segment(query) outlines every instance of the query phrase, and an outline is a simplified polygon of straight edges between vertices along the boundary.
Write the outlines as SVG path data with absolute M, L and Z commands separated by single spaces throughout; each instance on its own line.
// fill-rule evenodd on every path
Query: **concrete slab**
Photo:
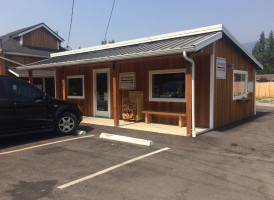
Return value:
M 137 122 L 120 120 L 119 123 L 119 128 L 131 129 L 133 130 L 146 131 L 158 133 L 174 135 L 183 136 L 187 136 L 186 129 L 186 127 L 179 128 L 179 127 L 175 125 L 159 124 L 153 123 L 147 124 L 144 122 Z M 90 117 L 85 116 L 83 119 L 82 123 L 84 123 L 98 125 L 113 127 L 114 123 L 113 119 L 106 118 Z M 201 128 L 197 127 L 196 130 L 197 134 L 198 134 L 207 130 L 207 128 Z

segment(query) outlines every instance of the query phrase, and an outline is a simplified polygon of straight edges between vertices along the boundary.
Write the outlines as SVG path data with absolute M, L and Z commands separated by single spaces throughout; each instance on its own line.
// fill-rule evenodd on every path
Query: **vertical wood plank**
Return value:
M 64 67 L 62 67 L 62 99 L 65 100 L 66 98 L 66 77 L 64 73 Z
M 114 62 L 113 61 L 112 67 L 113 71 L 112 69 L 113 75 L 113 108 L 114 122 L 114 126 L 117 127 L 119 126 L 119 97 L 118 99 L 119 94 L 117 86 L 117 81 L 118 77 L 117 79 L 118 74 L 116 70 L 117 70 Z
M 191 68 L 190 64 L 187 64 L 186 69 L 186 121 L 187 133 L 188 135 L 192 135 L 191 127 L 192 125 L 192 113 L 191 104 L 192 100 L 191 89 Z

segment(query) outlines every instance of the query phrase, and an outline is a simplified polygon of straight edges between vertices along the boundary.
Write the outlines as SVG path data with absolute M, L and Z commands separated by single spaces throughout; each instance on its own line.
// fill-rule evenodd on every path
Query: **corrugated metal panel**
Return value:
M 142 53 L 168 50 L 183 49 L 194 49 L 194 45 L 198 43 L 214 36 L 221 32 L 212 32 L 210 33 L 206 33 L 197 35 L 187 36 L 156 41 L 148 42 L 140 44 L 128 45 L 129 46 L 118 47 L 110 49 L 104 49 L 100 50 L 81 53 L 69 55 L 55 57 L 45 60 L 34 63 L 29 65 L 29 66 L 33 65 L 37 66 L 38 65 L 45 65 L 59 63 L 61 62 L 64 63 L 72 61 L 90 60 L 95 59 L 107 57 L 112 57 L 126 55 Z

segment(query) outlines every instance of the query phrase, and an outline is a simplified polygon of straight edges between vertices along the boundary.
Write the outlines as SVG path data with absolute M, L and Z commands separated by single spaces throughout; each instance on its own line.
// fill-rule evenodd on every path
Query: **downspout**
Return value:
M 185 51 L 183 51 L 183 55 L 184 59 L 191 63 L 191 70 L 192 68 L 191 73 L 192 73 L 191 76 L 192 80 L 191 81 L 191 89 L 192 99 L 191 103 L 192 111 L 192 137 L 196 137 L 195 122 L 195 89 L 194 91 L 195 87 L 195 66 L 194 62 L 191 58 L 187 56 L 187 52 Z

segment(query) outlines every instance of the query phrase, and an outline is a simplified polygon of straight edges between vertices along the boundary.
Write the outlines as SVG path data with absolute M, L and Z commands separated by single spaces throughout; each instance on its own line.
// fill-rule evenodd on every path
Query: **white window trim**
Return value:
M 70 99 L 84 99 L 85 97 L 85 88 L 84 75 L 75 75 L 73 76 L 67 76 L 67 93 L 68 95 L 69 86 L 69 82 L 68 84 L 69 79 L 80 78 L 82 79 L 82 91 L 83 95 L 81 96 L 71 96 L 67 95 L 67 98 Z
M 247 98 L 247 89 L 248 77 L 248 73 L 247 71 L 239 70 L 233 70 L 233 100 L 238 100 L 243 98 Z M 245 91 L 243 95 L 235 96 L 234 95 L 234 79 L 235 75 L 234 77 L 235 74 L 244 74 L 246 75 L 245 84 Z
M 155 74 L 160 74 L 177 73 L 185 73 L 186 75 L 186 70 L 182 68 L 180 69 L 175 69 L 161 70 L 157 70 L 149 71 L 149 101 L 164 102 L 186 102 L 186 88 L 185 89 L 185 98 L 153 98 L 152 95 L 152 75 Z M 185 87 L 187 86 L 186 85 L 185 83 Z M 184 81 L 186 82 L 186 80 Z

